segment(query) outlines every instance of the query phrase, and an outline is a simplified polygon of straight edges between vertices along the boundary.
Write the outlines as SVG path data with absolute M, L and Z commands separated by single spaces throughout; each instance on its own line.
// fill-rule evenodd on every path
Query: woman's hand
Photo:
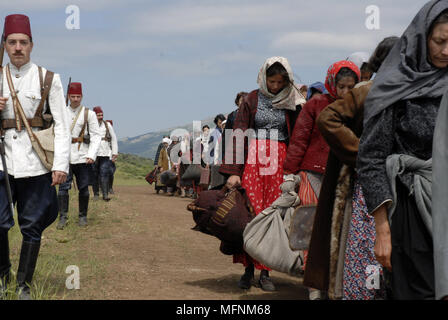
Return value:
M 382 266 L 390 271 L 392 270 L 391 261 L 391 256 L 392 248 L 390 228 L 388 220 L 387 215 L 386 205 L 384 203 L 380 208 L 376 210 L 373 214 L 375 218 L 376 235 L 376 239 L 374 248 L 374 252 L 377 260 Z
M 240 177 L 236 175 L 233 175 L 229 177 L 227 181 L 226 186 L 230 189 L 236 186 L 241 185 L 241 179 Z

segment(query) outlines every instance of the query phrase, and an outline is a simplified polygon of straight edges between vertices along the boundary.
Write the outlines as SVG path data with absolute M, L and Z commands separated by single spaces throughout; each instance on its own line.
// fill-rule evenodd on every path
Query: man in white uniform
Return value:
M 60 217 L 57 229 L 63 229 L 67 223 L 68 217 L 69 190 L 71 186 L 73 175 L 76 177 L 76 183 L 79 193 L 79 226 L 87 226 L 87 217 L 89 198 L 89 165 L 94 164 L 101 141 L 101 137 L 99 133 L 98 121 L 94 112 L 81 105 L 82 97 L 82 84 L 78 82 L 74 82 L 70 84 L 68 92 L 68 97 L 70 101 L 70 107 L 67 107 L 67 116 L 69 124 L 69 129 L 71 133 L 70 170 L 66 182 L 59 187 L 58 196 Z
M 22 15 L 10 15 L 6 17 L 2 40 L 10 60 L 8 67 L 10 71 L 12 87 L 11 91 L 5 74 L 9 71 L 5 67 L 2 73 L 0 107 L 5 138 L 4 142 L 6 151 L 6 167 L 10 176 L 6 177 L 3 171 L 3 162 L 0 164 L 0 220 L 0 295 L 5 294 L 10 274 L 11 264 L 9 258 L 8 230 L 15 224 L 8 200 L 5 180 L 9 179 L 13 201 L 17 205 L 18 221 L 23 238 L 17 275 L 19 299 L 31 299 L 30 287 L 39 251 L 42 232 L 56 220 L 58 207 L 55 185 L 65 182 L 69 167 L 69 150 L 70 140 L 67 120 L 65 114 L 65 104 L 62 84 L 59 75 L 54 73 L 48 98 L 41 114 L 36 111 L 41 104 L 41 93 L 40 74 L 38 66 L 31 61 L 30 57 L 33 46 L 29 17 Z M 41 121 L 30 121 L 32 130 L 37 131 L 43 128 L 42 124 L 43 114 L 51 111 L 54 123 L 54 160 L 51 172 L 45 167 L 32 146 L 30 138 L 22 123 L 18 124 L 11 93 L 14 90 L 27 118 L 39 118 Z M 41 68 L 42 74 L 45 78 L 48 70 Z
M 95 163 L 95 168 L 94 172 L 95 174 L 94 181 L 97 182 L 93 187 L 95 196 L 98 196 L 99 189 L 98 182 L 101 187 L 103 195 L 103 200 L 108 201 L 110 200 L 109 196 L 110 180 L 114 173 L 113 166 L 118 156 L 118 145 L 116 136 L 113 128 L 110 124 L 103 120 L 103 111 L 101 107 L 97 105 L 93 110 L 96 114 L 98 121 L 101 138 L 101 142 Z

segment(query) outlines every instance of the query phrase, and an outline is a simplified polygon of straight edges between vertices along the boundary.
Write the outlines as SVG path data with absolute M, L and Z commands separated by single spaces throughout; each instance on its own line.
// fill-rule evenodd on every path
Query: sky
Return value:
M 280 56 L 288 58 L 294 73 L 296 83 L 310 84 L 316 81 L 324 82 L 328 67 L 334 62 L 345 59 L 353 52 L 362 51 L 370 53 L 384 37 L 402 34 L 426 0 L 323 0 L 319 1 L 299 0 L 107 0 L 17 0 L 0 2 L 0 22 L 3 27 L 5 15 L 18 13 L 30 16 L 34 45 L 31 57 L 34 63 L 60 74 L 65 89 L 70 76 L 73 82 L 83 82 L 83 104 L 89 107 L 102 106 L 106 119 L 112 119 L 119 138 L 132 137 L 154 131 L 181 126 L 194 121 L 209 118 L 219 113 L 227 114 L 235 109 L 234 101 L 237 92 L 257 89 L 256 77 L 266 58 Z M 66 11 L 71 4 L 79 8 L 79 29 L 68 29 L 66 21 L 73 22 L 73 11 Z M 372 5 L 379 11 L 365 11 Z

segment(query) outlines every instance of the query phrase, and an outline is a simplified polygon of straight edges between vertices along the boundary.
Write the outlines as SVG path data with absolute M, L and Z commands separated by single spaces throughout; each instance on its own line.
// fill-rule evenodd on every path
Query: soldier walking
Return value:
M 108 201 L 110 200 L 109 194 L 111 177 L 112 179 L 114 172 L 114 164 L 118 156 L 118 145 L 116 135 L 112 126 L 108 122 L 103 120 L 103 111 L 101 107 L 97 105 L 93 110 L 96 114 L 98 120 L 99 130 L 101 138 L 101 142 L 95 163 L 95 174 L 94 181 L 98 183 L 93 185 L 94 192 L 94 196 L 98 198 L 99 188 L 99 184 L 101 187 L 103 196 L 103 200 Z
M 68 96 L 70 103 L 70 107 L 66 108 L 67 116 L 70 126 L 71 139 L 70 158 L 70 169 L 67 177 L 67 181 L 59 186 L 58 196 L 60 217 L 57 229 L 62 230 L 68 222 L 69 193 L 74 175 L 76 178 L 76 183 L 79 193 L 79 226 L 87 226 L 87 216 L 89 200 L 89 165 L 94 164 L 101 141 L 97 119 L 95 113 L 81 104 L 83 96 L 82 89 L 82 84 L 78 82 L 74 82 L 70 84 L 68 91 Z
M 55 185 L 65 182 L 69 168 L 69 132 L 65 112 L 64 95 L 60 76 L 34 64 L 30 58 L 33 47 L 33 43 L 29 18 L 24 15 L 13 14 L 6 17 L 3 36 L 1 40 L 8 54 L 10 61 L 2 71 L 0 90 L 0 106 L 4 139 L 5 155 L 0 170 L 0 296 L 6 295 L 11 266 L 9 255 L 8 231 L 14 225 L 13 212 L 10 201 L 17 204 L 18 221 L 23 238 L 17 275 L 17 289 L 20 299 L 31 300 L 30 288 L 40 248 L 42 232 L 56 220 L 58 207 Z M 51 119 L 51 114 L 54 126 L 54 160 L 50 171 L 44 164 L 32 144 L 30 133 L 40 131 L 44 126 L 44 119 Z M 26 126 L 21 116 L 30 122 Z

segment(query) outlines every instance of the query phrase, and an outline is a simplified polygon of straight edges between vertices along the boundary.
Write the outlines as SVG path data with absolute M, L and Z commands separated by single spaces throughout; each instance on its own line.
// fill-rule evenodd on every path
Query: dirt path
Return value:
M 74 261 L 81 259 L 92 259 L 96 262 L 81 270 L 81 290 L 69 290 L 65 298 L 72 299 L 178 299 L 186 300 L 195 299 L 307 299 L 306 291 L 301 285 L 302 279 L 275 272 L 270 273 L 278 292 L 268 293 L 254 287 L 246 291 L 239 289 L 236 284 L 244 270 L 241 264 L 232 264 L 232 256 L 226 256 L 219 252 L 219 241 L 213 237 L 191 230 L 194 225 L 191 214 L 186 209 L 186 205 L 192 200 L 155 194 L 151 187 L 145 186 L 117 186 L 113 200 L 108 203 L 102 201 L 92 202 L 89 228 L 78 231 L 78 239 L 74 242 L 80 251 L 74 255 Z M 61 237 L 61 231 L 49 230 L 48 238 Z

